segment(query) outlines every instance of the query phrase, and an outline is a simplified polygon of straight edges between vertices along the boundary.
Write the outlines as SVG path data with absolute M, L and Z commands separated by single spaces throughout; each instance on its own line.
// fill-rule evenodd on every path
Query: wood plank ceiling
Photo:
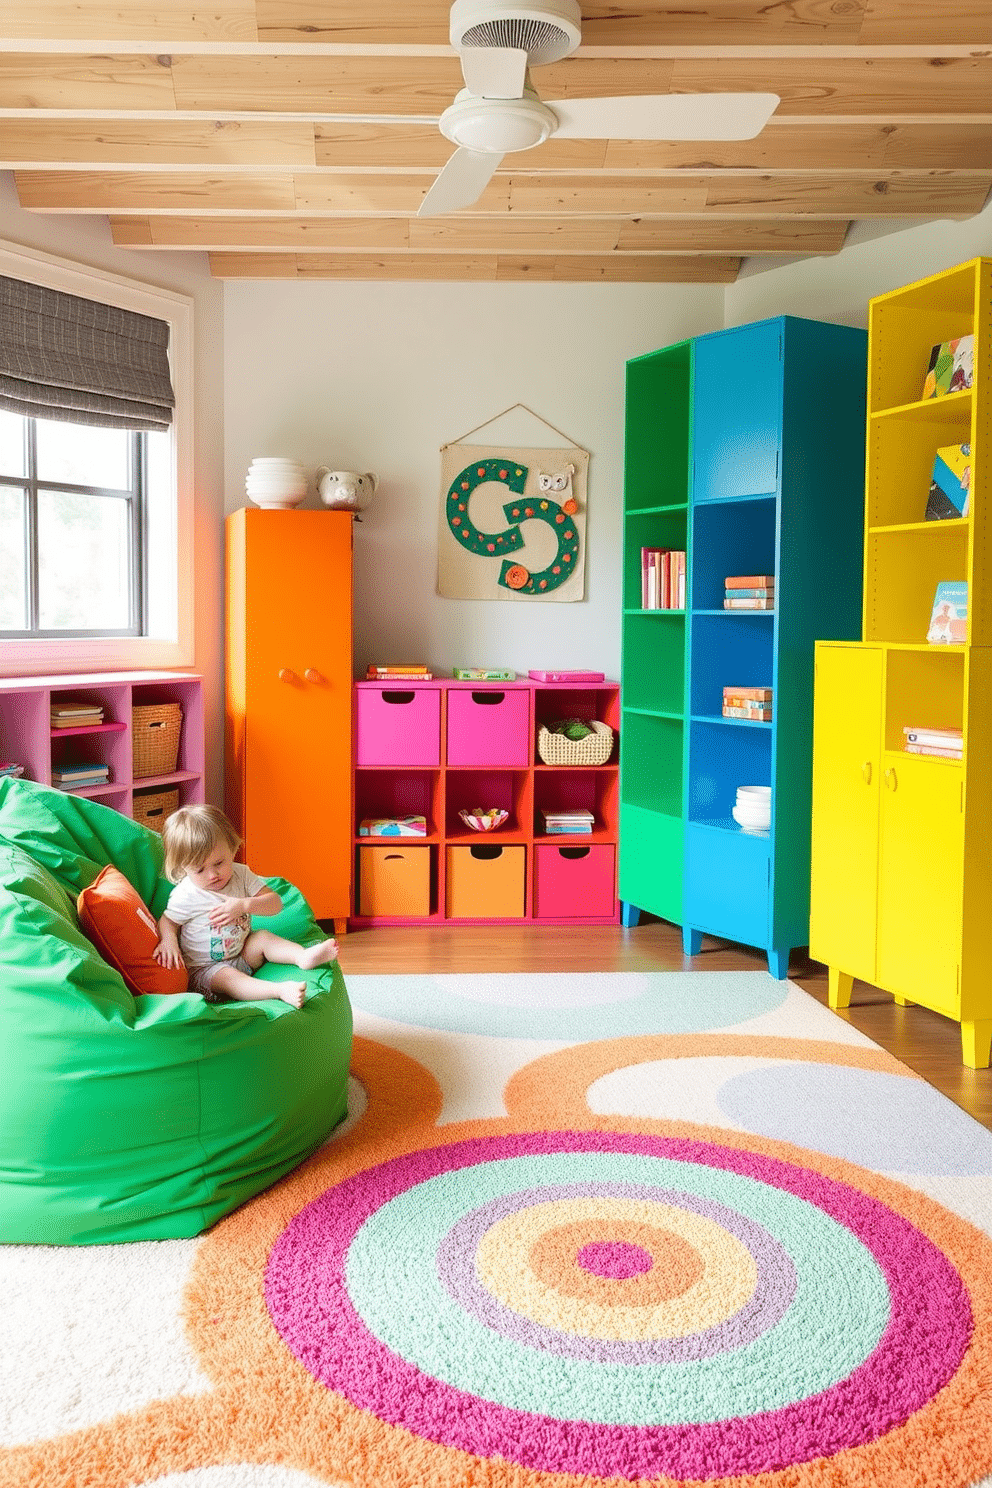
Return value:
M 131 250 L 205 252 L 219 277 L 730 282 L 745 256 L 834 254 L 853 220 L 967 218 L 983 208 L 992 186 L 992 0 L 637 0 L 626 6 L 588 0 L 583 6 L 582 45 L 573 57 L 533 70 L 532 81 L 545 100 L 667 92 L 773 91 L 782 101 L 759 137 L 742 143 L 661 143 L 553 138 L 535 149 L 508 156 L 477 204 L 451 215 L 417 219 L 417 208 L 452 148 L 434 122 L 462 85 L 458 60 L 448 43 L 448 5 L 437 0 L 217 0 L 202 9 L 191 0 L 0 0 L 0 168 L 12 171 L 22 207 L 36 213 L 106 215 L 116 243 Z

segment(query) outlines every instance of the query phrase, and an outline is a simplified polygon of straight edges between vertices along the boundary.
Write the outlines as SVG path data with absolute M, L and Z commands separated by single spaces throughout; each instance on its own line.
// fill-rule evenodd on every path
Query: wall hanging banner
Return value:
M 438 559 L 438 594 L 455 599 L 578 601 L 584 599 L 586 489 L 589 453 L 576 445 L 540 448 L 512 444 L 474 445 L 457 442 L 442 447 Z

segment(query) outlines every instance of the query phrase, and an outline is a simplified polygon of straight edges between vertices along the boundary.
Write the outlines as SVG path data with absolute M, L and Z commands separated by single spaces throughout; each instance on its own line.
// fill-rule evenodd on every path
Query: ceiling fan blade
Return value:
M 702 93 L 572 99 L 548 102 L 560 121 L 556 134 L 563 137 L 644 140 L 740 140 L 753 138 L 764 128 L 780 101 L 778 94 L 763 93 Z
M 464 80 L 469 92 L 476 96 L 493 99 L 515 99 L 523 96 L 528 58 L 528 52 L 522 49 L 503 47 L 467 47 L 459 53 Z
M 460 146 L 448 160 L 426 195 L 417 213 L 418 217 L 441 215 L 472 205 L 478 200 L 503 158 L 499 153 L 477 151 Z

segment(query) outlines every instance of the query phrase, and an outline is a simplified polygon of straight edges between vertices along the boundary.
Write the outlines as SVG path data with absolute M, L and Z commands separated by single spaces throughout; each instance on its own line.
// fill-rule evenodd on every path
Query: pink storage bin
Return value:
M 360 766 L 384 765 L 438 767 L 440 762 L 440 693 L 438 688 L 404 688 L 400 686 L 359 686 L 357 690 L 357 708 L 356 763 Z
M 530 692 L 526 689 L 470 689 L 450 688 L 447 697 L 447 762 L 449 766 L 499 766 L 504 768 L 527 767 L 531 762 L 530 717 Z
M 535 888 L 534 913 L 536 918 L 612 917 L 616 910 L 615 873 L 615 849 L 612 844 L 578 845 L 563 846 L 538 844 L 535 851 Z

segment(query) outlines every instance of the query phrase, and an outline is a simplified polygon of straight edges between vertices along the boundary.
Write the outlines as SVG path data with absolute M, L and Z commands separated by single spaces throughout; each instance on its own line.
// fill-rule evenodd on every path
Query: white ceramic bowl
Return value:
M 771 799 L 771 786 L 747 785 L 738 787 L 737 794 L 738 802 L 748 798 L 757 801 L 766 801 Z
M 770 817 L 766 818 L 743 813 L 736 805 L 731 813 L 735 821 L 747 832 L 767 832 L 770 828 Z
M 255 457 L 250 464 L 250 469 L 283 469 L 287 468 L 302 469 L 302 465 L 299 461 L 286 457 Z

